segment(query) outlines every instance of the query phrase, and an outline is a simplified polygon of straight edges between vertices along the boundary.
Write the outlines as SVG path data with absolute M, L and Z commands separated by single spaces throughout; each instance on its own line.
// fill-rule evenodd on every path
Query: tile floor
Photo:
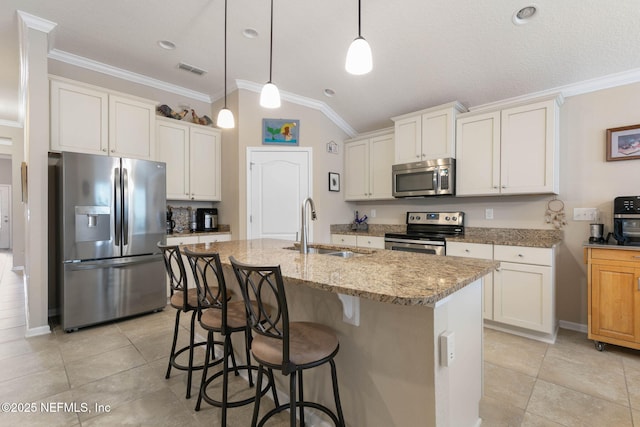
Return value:
M 193 411 L 199 375 L 194 376 L 193 398 L 185 400 L 186 375 L 175 371 L 168 381 L 164 377 L 175 312 L 171 308 L 162 312 L 82 330 L 68 334 L 55 325 L 52 334 L 25 339 L 24 298 L 21 272 L 11 271 L 11 253 L 0 250 L 0 402 L 37 403 L 36 413 L 0 413 L 0 425 L 47 426 L 108 426 L 119 425 L 170 426 L 220 426 L 220 410 L 204 404 L 200 412 Z M 561 329 L 556 344 L 550 345 L 487 329 L 485 333 L 485 393 L 480 410 L 484 426 L 625 426 L 640 425 L 640 352 L 609 346 L 605 352 L 598 352 L 584 334 Z M 250 424 L 251 406 L 230 410 L 229 427 L 245 427 Z M 286 415 L 268 425 L 286 426 Z M 55 405 L 75 403 L 76 412 Z M 42 401 L 50 407 L 48 413 L 40 410 Z

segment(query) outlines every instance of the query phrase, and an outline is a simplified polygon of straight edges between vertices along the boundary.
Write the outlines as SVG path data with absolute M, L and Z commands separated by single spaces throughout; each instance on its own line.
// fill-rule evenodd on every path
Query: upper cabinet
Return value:
M 50 145 L 51 151 L 67 151 L 153 160 L 155 159 L 155 103 L 152 101 L 109 91 L 105 89 L 60 78 L 50 78 L 50 89 L 51 138 Z
M 221 201 L 221 134 L 220 130 L 173 119 L 157 118 L 157 148 L 158 160 L 167 163 L 167 199 L 180 200 Z
M 393 130 L 389 128 L 381 131 L 364 134 L 354 139 L 345 141 L 345 164 L 344 168 L 345 180 L 345 201 L 393 199 L 392 192 L 392 173 L 391 169 L 394 157 L 394 139 Z
M 461 115 L 457 120 L 456 139 L 456 195 L 461 196 L 559 193 L 559 113 L 560 97 L 555 96 L 538 100 L 534 102 L 481 113 L 470 113 Z
M 458 101 L 447 104 L 391 118 L 395 123 L 395 164 L 401 164 L 441 158 L 456 157 L 455 143 L 456 118 L 459 113 L 467 111 Z

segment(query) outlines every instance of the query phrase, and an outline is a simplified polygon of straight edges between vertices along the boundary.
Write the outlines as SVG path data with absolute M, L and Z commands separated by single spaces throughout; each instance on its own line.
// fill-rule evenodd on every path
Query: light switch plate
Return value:
M 574 208 L 573 213 L 573 220 L 578 221 L 591 221 L 595 222 L 597 220 L 598 212 L 598 208 Z

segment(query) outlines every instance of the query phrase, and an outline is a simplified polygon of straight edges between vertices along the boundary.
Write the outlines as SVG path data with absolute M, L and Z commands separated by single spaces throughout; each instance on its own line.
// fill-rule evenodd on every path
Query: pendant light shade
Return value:
M 235 128 L 235 122 L 233 114 L 230 110 L 225 107 L 219 111 L 217 118 L 217 126 L 224 129 Z
M 265 108 L 278 108 L 281 106 L 280 95 L 279 91 L 276 85 L 272 83 L 272 74 L 273 52 L 273 0 L 271 0 L 271 19 L 270 42 L 270 61 L 269 80 L 263 87 L 261 91 L 260 101 L 260 105 Z
M 372 56 L 371 49 L 368 43 L 361 35 L 361 0 L 358 0 L 358 36 L 351 44 L 348 50 L 346 59 L 345 68 L 350 74 L 361 75 L 368 73 L 372 70 Z
M 217 118 L 217 126 L 224 129 L 233 128 L 235 127 L 235 122 L 233 114 L 227 107 L 227 0 L 225 0 L 225 11 L 224 40 L 224 108 L 219 111 Z

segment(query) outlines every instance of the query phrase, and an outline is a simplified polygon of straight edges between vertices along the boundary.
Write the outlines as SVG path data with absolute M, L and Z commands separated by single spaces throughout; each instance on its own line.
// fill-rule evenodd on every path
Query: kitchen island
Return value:
M 315 321 L 331 326 L 337 333 L 340 341 L 340 351 L 336 357 L 342 403 L 348 426 L 472 426 L 480 424 L 479 403 L 482 393 L 482 277 L 494 270 L 498 262 L 380 250 L 349 249 L 360 252 L 349 258 L 323 254 L 303 254 L 291 249 L 294 243 L 280 240 L 261 239 L 187 245 L 193 251 L 214 251 L 220 254 L 228 286 L 240 294 L 228 258 L 233 256 L 241 262 L 263 265 L 280 265 L 284 277 L 291 319 Z M 324 367 L 305 374 L 305 396 L 333 407 L 329 371 Z M 441 335 L 449 335 L 450 353 L 440 354 Z M 319 425 L 312 416 L 308 419 L 311 425 Z M 280 382 L 279 388 L 286 391 L 287 385 Z M 239 340 L 235 349 L 243 348 Z

